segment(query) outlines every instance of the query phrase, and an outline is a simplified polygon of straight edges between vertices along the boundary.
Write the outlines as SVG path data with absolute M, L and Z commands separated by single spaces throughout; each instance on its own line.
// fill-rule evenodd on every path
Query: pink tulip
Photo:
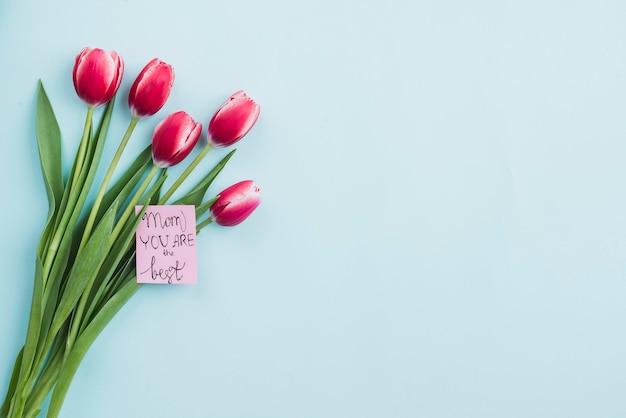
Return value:
M 91 108 L 96 108 L 110 101 L 117 91 L 121 83 L 124 67 L 123 59 L 114 51 L 109 52 L 96 48 L 85 48 L 77 55 L 73 71 L 73 80 L 76 92 L 81 99 Z
M 220 193 L 217 201 L 213 203 L 210 209 L 212 219 L 218 224 L 224 226 L 234 226 L 242 222 L 257 208 L 260 203 L 260 190 L 252 180 L 246 180 L 235 184 L 227 188 Z
M 174 80 L 174 72 L 172 66 L 164 62 L 157 58 L 154 58 L 144 67 L 131 87 L 128 99 L 129 106 L 132 116 L 139 119 L 144 117 L 153 115 L 163 107 L 169 96 Z
M 256 122 L 260 112 L 260 107 L 242 91 L 238 91 L 231 96 L 218 110 L 211 119 L 208 129 L 208 143 L 215 147 L 224 147 L 232 145 L 246 135 Z
M 178 111 L 168 116 L 158 124 L 154 131 L 152 143 L 152 152 L 154 164 L 163 168 L 175 165 L 182 161 L 191 151 L 199 139 L 202 129 L 201 123 L 196 123 L 185 111 Z

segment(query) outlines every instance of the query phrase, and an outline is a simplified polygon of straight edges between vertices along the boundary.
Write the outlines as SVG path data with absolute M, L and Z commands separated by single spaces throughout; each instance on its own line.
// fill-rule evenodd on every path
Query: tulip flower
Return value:
M 95 48 L 85 48 L 77 55 L 72 73 L 75 89 L 79 97 L 91 108 L 96 108 L 110 101 L 117 91 L 120 85 L 123 73 L 124 67 L 123 59 L 114 51 L 107 52 L 101 49 Z
M 253 126 L 258 118 L 260 111 L 260 107 L 242 91 L 238 91 L 231 96 L 217 111 L 212 118 L 209 124 L 208 131 L 208 143 L 214 147 L 224 147 L 232 145 L 246 135 Z
M 200 136 L 202 128 L 201 124 L 195 122 L 185 111 L 178 111 L 168 116 L 158 124 L 154 131 L 152 143 L 152 152 L 154 164 L 159 167 L 166 168 L 177 164 L 183 160 L 191 151 L 197 142 Z
M 131 87 L 128 100 L 131 113 L 134 118 L 141 118 L 153 115 L 163 107 L 169 96 L 174 80 L 174 72 L 172 66 L 164 62 L 156 57 L 145 66 L 136 79 Z
M 245 180 L 231 186 L 219 193 L 219 197 L 210 208 L 211 216 L 212 220 L 218 224 L 224 226 L 234 226 L 242 222 L 257 208 L 260 203 L 260 190 L 252 180 Z

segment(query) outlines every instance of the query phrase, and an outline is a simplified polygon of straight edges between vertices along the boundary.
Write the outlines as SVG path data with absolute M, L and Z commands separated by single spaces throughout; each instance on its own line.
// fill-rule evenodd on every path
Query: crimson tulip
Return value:
M 202 125 L 195 122 L 185 111 L 178 111 L 168 116 L 158 124 L 154 131 L 152 143 L 152 152 L 154 164 L 163 168 L 175 165 L 182 161 L 192 150 L 199 138 L 202 130 Z
M 242 91 L 238 91 L 231 96 L 217 111 L 212 118 L 209 124 L 208 131 L 208 143 L 215 147 L 224 147 L 232 145 L 248 133 L 255 123 L 258 118 L 260 111 L 260 106 L 258 105 Z
M 124 64 L 122 57 L 118 55 L 115 51 L 108 52 L 98 48 L 85 48 L 77 55 L 72 73 L 74 86 L 78 95 L 89 107 L 96 108 L 110 101 L 117 91 L 120 85 L 123 76 Z
M 242 222 L 257 208 L 260 203 L 260 190 L 252 180 L 245 180 L 228 187 L 219 194 L 219 198 L 210 206 L 211 218 L 218 224 L 224 226 L 234 226 Z
M 163 107 L 168 98 L 174 82 L 174 72 L 172 66 L 164 62 L 157 58 L 154 58 L 145 66 L 136 79 L 131 87 L 128 99 L 131 115 L 137 119 L 153 115 Z

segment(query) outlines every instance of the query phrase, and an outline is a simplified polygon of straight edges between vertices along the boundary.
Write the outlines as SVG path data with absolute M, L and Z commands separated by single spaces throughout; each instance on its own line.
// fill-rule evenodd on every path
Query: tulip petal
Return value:
M 114 51 L 108 52 L 98 48 L 84 48 L 76 58 L 72 75 L 75 88 L 78 95 L 89 107 L 98 107 L 110 101 L 117 91 L 121 83 L 124 67 L 123 59 Z
M 242 222 L 257 208 L 260 203 L 260 190 L 252 180 L 245 180 L 231 186 L 219 193 L 219 198 L 211 207 L 211 216 L 217 224 L 224 226 L 235 226 Z
M 131 87 L 129 95 L 129 105 L 131 113 L 134 117 L 140 118 L 153 115 L 163 107 L 168 98 L 174 82 L 174 72 L 172 66 L 164 62 L 157 58 L 153 58 L 143 69 Z
M 167 117 L 157 125 L 153 136 L 152 147 L 153 160 L 155 164 L 160 167 L 168 167 L 179 163 L 189 154 L 197 142 L 200 136 L 202 128 L 201 124 L 197 123 L 184 111 L 180 111 L 172 114 Z
M 260 113 L 260 106 L 258 105 L 242 91 L 238 91 L 232 95 L 218 110 L 212 118 L 209 124 L 209 143 L 216 147 L 222 147 L 229 146 L 238 141 L 249 132 L 256 122 Z

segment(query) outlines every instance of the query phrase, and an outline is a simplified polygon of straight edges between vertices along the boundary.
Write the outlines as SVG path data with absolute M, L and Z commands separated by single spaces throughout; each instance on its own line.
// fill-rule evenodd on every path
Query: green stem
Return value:
M 126 132 L 120 144 L 106 173 L 88 218 L 78 251 L 80 252 L 86 243 L 93 227 L 98 210 L 115 169 L 138 121 L 138 119 L 133 117 L 130 122 Z
M 201 231 L 202 229 L 214 221 L 213 220 L 210 216 L 209 218 L 208 218 L 197 225 L 196 229 L 197 233 Z
M 207 144 L 196 157 L 192 162 L 179 177 L 172 185 L 166 193 L 159 202 L 160 205 L 165 204 L 167 201 L 184 181 L 200 162 L 204 157 L 208 153 L 212 147 L 210 144 Z
M 82 170 L 86 154 L 87 144 L 94 108 L 88 107 L 83 135 L 81 141 L 79 149 L 78 157 L 76 165 L 77 169 L 74 173 L 71 185 L 71 189 L 74 189 L 80 175 L 79 175 Z

